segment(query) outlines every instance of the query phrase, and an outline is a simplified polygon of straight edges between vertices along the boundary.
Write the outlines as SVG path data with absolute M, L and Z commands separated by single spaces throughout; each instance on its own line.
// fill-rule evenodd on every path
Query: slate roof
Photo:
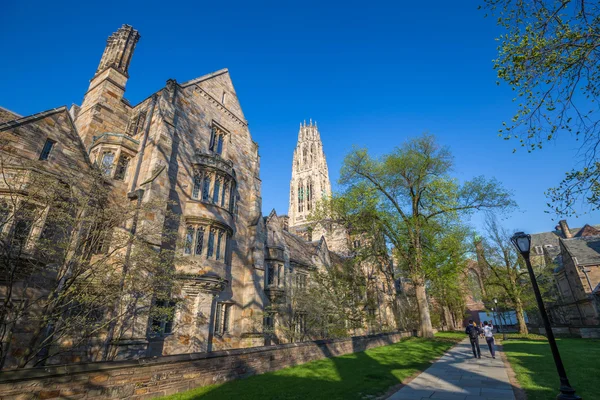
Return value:
M 283 232 L 283 236 L 290 255 L 290 260 L 306 266 L 312 266 L 313 264 L 312 256 L 316 254 L 317 249 L 315 243 L 311 242 L 306 242 L 301 238 L 289 232 L 284 230 Z
M 559 246 L 559 239 L 564 237 L 560 230 L 553 230 L 555 231 L 537 233 L 531 235 L 532 239 L 531 245 L 533 249 L 534 246 L 543 246 L 549 244 L 555 246 Z M 584 227 L 574 228 L 570 228 L 569 230 L 574 237 L 579 237 L 584 234 L 589 234 L 590 229 L 596 230 L 600 229 L 600 225 L 590 225 L 586 224 Z
M 576 259 L 576 265 L 600 265 L 600 236 L 592 236 L 590 237 L 580 237 L 569 239 L 561 239 L 563 244 L 570 255 Z

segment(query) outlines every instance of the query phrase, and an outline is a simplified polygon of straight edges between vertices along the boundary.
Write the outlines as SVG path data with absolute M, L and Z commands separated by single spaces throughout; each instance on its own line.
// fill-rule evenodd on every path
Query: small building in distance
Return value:
M 532 235 L 531 254 L 533 264 L 537 266 L 545 266 L 552 269 L 556 287 L 557 301 L 548 307 L 553 323 L 557 325 L 566 325 L 572 327 L 600 327 L 600 225 L 591 226 L 587 224 L 580 228 L 570 229 L 566 220 L 561 220 L 554 231 L 535 234 Z

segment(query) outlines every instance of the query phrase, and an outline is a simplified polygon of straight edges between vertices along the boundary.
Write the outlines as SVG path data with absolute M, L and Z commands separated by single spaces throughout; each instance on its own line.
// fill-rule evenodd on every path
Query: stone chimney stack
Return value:
M 125 24 L 123 26 L 110 36 L 107 40 L 107 44 L 96 73 L 96 75 L 111 67 L 120 72 L 124 75 L 128 77 L 128 68 L 136 45 L 140 37 L 139 32 L 130 26 Z
M 565 238 L 572 238 L 573 236 L 570 231 L 568 224 L 566 220 L 560 220 L 559 223 L 560 229 L 562 232 Z
M 85 95 L 79 111 L 76 117 L 75 124 L 84 144 L 88 149 L 94 140 L 94 136 L 98 136 L 104 133 L 112 133 L 125 134 L 129 122 L 131 107 L 124 98 L 125 88 L 129 75 L 128 70 L 135 47 L 140 37 L 139 32 L 128 25 L 124 25 L 110 36 L 96 72 Z

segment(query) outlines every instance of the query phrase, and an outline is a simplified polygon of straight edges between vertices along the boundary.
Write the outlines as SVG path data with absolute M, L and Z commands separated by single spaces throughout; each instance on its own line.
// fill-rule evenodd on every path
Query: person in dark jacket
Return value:
M 480 329 L 475 324 L 474 326 L 473 320 L 469 320 L 469 324 L 466 328 L 465 332 L 469 337 L 473 352 L 475 358 L 481 358 L 481 352 L 479 344 L 479 337 L 482 333 Z

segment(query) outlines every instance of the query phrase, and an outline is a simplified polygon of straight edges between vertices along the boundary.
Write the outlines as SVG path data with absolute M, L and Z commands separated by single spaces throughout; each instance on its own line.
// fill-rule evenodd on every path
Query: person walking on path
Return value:
M 475 358 L 481 358 L 481 352 L 479 344 L 479 335 L 481 334 L 481 330 L 474 324 L 473 320 L 469 320 L 469 324 L 466 328 L 465 332 L 469 337 L 472 348 L 473 353 Z
M 491 354 L 493 359 L 495 359 L 494 337 L 493 334 L 493 327 L 490 322 L 488 325 L 488 321 L 484 321 L 484 325 L 483 330 L 486 341 Z

